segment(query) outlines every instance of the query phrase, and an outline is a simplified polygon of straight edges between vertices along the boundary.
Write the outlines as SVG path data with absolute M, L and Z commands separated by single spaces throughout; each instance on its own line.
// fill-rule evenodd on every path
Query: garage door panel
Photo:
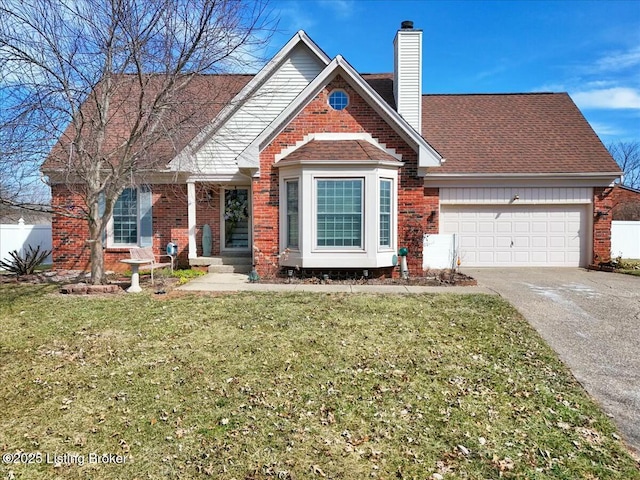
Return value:
M 497 222 L 495 225 L 495 231 L 498 233 L 511 233 L 513 229 L 513 225 L 510 220 L 505 218 L 502 222 Z
M 509 236 L 498 236 L 496 237 L 495 238 L 495 246 L 498 248 L 511 248 L 512 238 Z
M 491 248 L 495 247 L 495 241 L 494 237 L 484 236 L 480 237 L 478 237 L 478 247 L 487 248 Z
M 550 236 L 549 239 L 549 247 L 554 248 L 562 248 L 566 247 L 566 238 L 564 237 L 554 236 Z
M 564 233 L 566 230 L 567 225 L 564 221 L 560 222 L 561 221 L 555 221 L 555 220 L 549 222 L 549 232 L 554 233 Z
M 529 252 L 526 252 L 523 251 L 519 252 L 514 252 L 513 259 L 514 257 L 515 262 L 520 263 L 530 263 L 530 257 Z
M 548 263 L 548 256 L 546 251 L 532 251 L 530 257 L 531 264 L 536 265 L 540 265 L 540 266 L 544 265 Z
M 482 239 L 483 237 L 468 236 L 464 236 L 460 238 L 460 240 L 459 244 L 461 248 L 467 248 L 472 249 L 478 246 L 478 241 Z
M 476 233 L 478 230 L 478 226 L 476 222 L 464 221 L 460 223 L 460 229 L 461 233 Z
M 542 236 L 536 235 L 531 237 L 531 246 L 534 248 L 546 248 L 548 245 L 548 240 L 546 236 Z
M 481 233 L 493 233 L 495 224 L 491 221 L 479 221 L 478 224 L 478 232 Z
M 519 205 L 497 206 L 471 205 L 443 205 L 441 211 L 441 233 L 458 233 L 462 264 L 470 266 L 581 266 L 584 261 L 588 214 L 587 205 Z
M 532 221 L 531 224 L 531 231 L 534 233 L 547 233 L 548 229 L 548 226 L 546 222 L 536 221 Z
M 501 265 L 506 265 L 510 264 L 513 260 L 512 253 L 511 251 L 499 250 L 498 250 L 495 255 L 495 260 L 496 264 Z
M 478 263 L 495 263 L 495 252 L 489 251 L 479 251 L 474 255 L 477 260 Z

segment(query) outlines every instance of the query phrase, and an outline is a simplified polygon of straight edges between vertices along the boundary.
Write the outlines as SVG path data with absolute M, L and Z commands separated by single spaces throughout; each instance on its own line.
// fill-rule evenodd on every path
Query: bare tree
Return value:
M 0 0 L 0 99 L 5 107 L 0 114 L 0 162 L 3 168 L 17 173 L 17 165 L 23 169 L 13 183 L 20 185 L 35 175 L 39 163 L 46 157 L 43 169 L 53 184 L 62 184 L 83 198 L 83 204 L 74 212 L 57 212 L 66 215 L 78 215 L 88 221 L 92 283 L 104 281 L 103 235 L 117 199 L 126 187 L 141 182 L 144 175 L 165 168 L 168 160 L 182 147 L 186 128 L 192 135 L 213 119 L 202 113 L 212 110 L 184 99 L 197 93 L 204 73 L 236 72 L 246 68 L 268 41 L 274 25 L 266 10 L 266 0 Z M 198 96 L 200 101 L 229 102 L 228 92 L 239 90 L 218 85 L 218 91 Z
M 622 184 L 634 188 L 640 188 L 640 142 L 636 141 L 627 142 L 619 141 L 608 145 L 608 150 L 620 167 L 623 172 Z

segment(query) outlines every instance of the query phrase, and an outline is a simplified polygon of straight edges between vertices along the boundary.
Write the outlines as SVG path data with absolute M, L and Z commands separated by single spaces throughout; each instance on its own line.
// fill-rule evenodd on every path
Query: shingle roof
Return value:
M 371 160 L 399 162 L 397 159 L 385 151 L 365 140 L 313 140 L 298 148 L 278 162 L 278 164 L 283 164 L 295 162 L 303 160 L 340 160 L 348 161 Z
M 543 174 L 618 172 L 619 168 L 572 100 L 566 93 L 541 93 L 539 94 L 423 95 L 422 125 L 423 137 L 447 160 L 441 167 L 430 169 L 433 174 Z
M 564 93 L 504 94 L 425 95 L 422 99 L 422 136 L 447 160 L 442 166 L 431 170 L 433 174 L 486 174 L 591 173 L 618 172 L 619 168 L 568 95 Z M 143 147 L 147 158 L 167 163 L 179 152 L 232 101 L 235 96 L 251 79 L 254 75 L 202 75 L 194 78 L 185 89 L 178 91 L 177 108 L 173 115 L 186 120 L 181 127 L 149 147 Z M 105 151 L 113 149 L 123 141 L 131 118 L 127 113 L 131 109 L 129 101 L 136 98 L 134 88 L 123 88 L 121 96 L 113 101 L 113 119 L 107 134 Z M 394 108 L 393 74 L 363 74 L 363 79 Z M 55 168 L 57 162 L 68 162 L 68 139 L 73 136 L 74 130 L 70 125 L 43 165 L 44 170 Z M 335 146 L 324 143 L 321 149 L 311 144 L 315 156 L 329 150 L 335 156 Z M 340 154 L 356 154 L 357 150 L 350 146 L 351 151 L 342 150 Z M 82 110 L 90 111 L 86 104 Z
M 231 102 L 236 95 L 251 79 L 254 75 L 199 75 L 192 78 L 184 88 L 175 91 L 175 97 L 167 101 L 169 112 L 166 122 L 159 126 L 162 136 L 150 146 L 139 144 L 133 147 L 144 151 L 144 157 L 155 165 L 167 163 L 179 152 Z M 137 77 L 130 75 L 123 75 L 117 79 L 118 87 L 111 101 L 110 119 L 107 127 L 103 152 L 114 152 L 126 141 L 138 111 L 136 104 L 139 98 L 140 89 L 136 81 Z M 65 165 L 69 158 L 69 145 L 75 134 L 75 127 L 70 123 L 44 163 L 42 169 L 55 169 L 58 163 Z M 160 87 L 163 77 L 158 75 L 148 77 L 147 103 L 153 100 L 153 91 Z M 89 99 L 82 106 L 83 115 L 96 118 L 95 107 Z M 91 131 L 84 137 L 88 148 L 93 148 Z M 85 127 L 89 129 L 89 121 Z
M 370 74 L 361 74 L 363 78 L 393 109 L 396 109 L 396 105 L 393 87 L 393 73 L 388 73 Z

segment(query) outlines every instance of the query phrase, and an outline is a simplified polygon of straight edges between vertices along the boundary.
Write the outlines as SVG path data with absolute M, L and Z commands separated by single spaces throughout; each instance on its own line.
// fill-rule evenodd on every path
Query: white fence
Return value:
M 0 224 L 0 260 L 10 259 L 9 252 L 16 250 L 23 254 L 30 244 L 33 248 L 40 246 L 41 250 L 52 250 L 52 230 L 50 225 L 25 225 L 21 218 L 18 224 Z M 51 264 L 52 260 L 49 255 L 43 264 Z
M 611 256 L 615 258 L 619 256 L 626 259 L 640 259 L 640 221 L 613 221 L 611 235 L 612 239 L 611 244 Z

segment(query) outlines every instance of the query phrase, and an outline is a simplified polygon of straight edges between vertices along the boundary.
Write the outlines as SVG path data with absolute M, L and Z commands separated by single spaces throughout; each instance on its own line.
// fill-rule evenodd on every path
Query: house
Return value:
M 612 220 L 617 221 L 640 221 L 640 190 L 621 184 L 617 184 L 613 189 L 611 194 L 612 214 Z
M 116 269 L 131 245 L 151 245 L 161 252 L 169 241 L 177 242 L 181 264 L 208 265 L 223 258 L 250 258 L 262 276 L 282 269 L 331 270 L 369 270 L 375 274 L 394 274 L 399 248 L 407 247 L 410 272 L 422 271 L 424 234 L 455 233 L 459 238 L 459 256 L 464 266 L 583 266 L 610 257 L 611 225 L 611 188 L 621 171 L 567 93 L 460 95 L 422 95 L 422 31 L 413 28 L 413 22 L 403 22 L 394 39 L 394 72 L 389 74 L 359 74 L 340 54 L 331 60 L 303 31 L 298 32 L 259 73 L 227 83 L 225 92 L 232 100 L 224 107 L 203 112 L 211 119 L 203 129 L 186 131 L 173 142 L 178 150 L 156 148 L 155 154 L 167 159 L 165 168 L 139 185 L 134 181 L 122 194 L 107 232 L 105 265 Z M 54 263 L 57 268 L 87 268 L 89 256 L 87 226 L 69 217 L 53 217 Z M 80 200 L 66 184 L 57 180 L 54 162 L 46 161 L 42 171 L 51 177 L 53 205 L 75 207 Z M 215 91 L 220 75 L 198 77 L 199 86 L 185 91 L 186 100 L 196 104 L 198 96 Z M 205 224 L 211 230 L 211 252 L 204 256 L 202 235 Z M 59 147 L 63 156 L 70 153 Z

